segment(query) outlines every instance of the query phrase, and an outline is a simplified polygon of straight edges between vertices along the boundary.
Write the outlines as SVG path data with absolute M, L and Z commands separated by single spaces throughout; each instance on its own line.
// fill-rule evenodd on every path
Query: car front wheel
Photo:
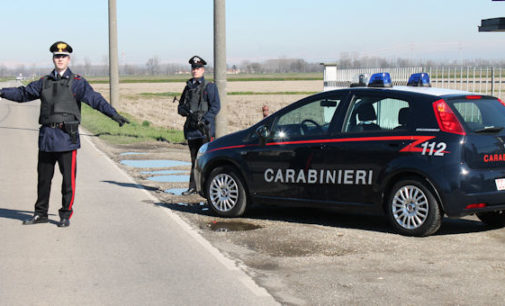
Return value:
M 390 193 L 387 204 L 387 211 L 390 221 L 395 229 L 401 234 L 411 236 L 427 236 L 436 232 L 441 227 L 442 216 L 438 202 L 426 184 L 418 179 L 413 178 L 400 181 L 393 186 Z
M 237 217 L 242 215 L 245 211 L 247 203 L 247 198 L 243 181 L 237 171 L 231 167 L 227 166 L 223 167 L 218 167 L 211 172 L 207 181 L 206 188 L 206 192 L 208 203 L 211 208 L 217 215 L 225 217 Z

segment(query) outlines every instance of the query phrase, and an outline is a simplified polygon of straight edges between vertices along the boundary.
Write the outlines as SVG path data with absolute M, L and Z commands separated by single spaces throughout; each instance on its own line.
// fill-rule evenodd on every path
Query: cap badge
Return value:
M 65 52 L 62 50 L 67 48 L 67 44 L 63 43 L 59 43 L 58 45 L 57 43 L 58 52 Z

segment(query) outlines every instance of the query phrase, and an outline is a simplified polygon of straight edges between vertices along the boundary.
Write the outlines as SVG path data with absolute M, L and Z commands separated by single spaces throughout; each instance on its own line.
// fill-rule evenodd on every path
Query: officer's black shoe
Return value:
M 189 189 L 183 192 L 182 193 L 183 196 L 187 196 L 189 195 L 196 194 L 196 189 L 194 188 L 189 188 Z
M 23 221 L 23 225 L 28 225 L 42 223 L 46 223 L 49 221 L 48 218 L 49 217 L 44 217 L 39 215 L 35 215 L 29 219 L 27 219 Z
M 71 224 L 70 223 L 69 219 L 63 218 L 57 223 L 58 228 L 59 227 L 67 227 Z

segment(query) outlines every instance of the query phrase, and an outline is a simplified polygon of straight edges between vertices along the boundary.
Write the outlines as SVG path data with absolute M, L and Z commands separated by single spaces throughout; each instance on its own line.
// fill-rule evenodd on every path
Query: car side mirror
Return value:
M 263 143 L 265 142 L 266 138 L 268 138 L 270 134 L 268 127 L 262 125 L 256 129 L 256 133 L 259 137 L 260 138 L 260 142 Z

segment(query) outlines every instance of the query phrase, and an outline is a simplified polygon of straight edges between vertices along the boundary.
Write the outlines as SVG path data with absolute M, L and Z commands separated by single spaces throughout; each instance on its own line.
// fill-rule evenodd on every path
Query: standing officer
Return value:
M 220 109 L 220 100 L 217 87 L 214 83 L 208 82 L 204 79 L 205 66 L 207 62 L 197 55 L 190 58 L 192 78 L 188 80 L 181 97 L 178 107 L 178 113 L 186 118 L 184 126 L 184 137 L 187 139 L 192 161 L 190 178 L 188 190 L 184 191 L 181 195 L 190 195 L 196 193 L 196 185 L 194 179 L 194 170 L 195 162 L 198 150 L 203 144 L 212 140 L 215 135 L 215 118 Z
M 24 221 L 25 225 L 48 222 L 49 195 L 56 161 L 63 177 L 62 188 L 62 207 L 59 211 L 60 220 L 57 227 L 68 227 L 73 213 L 73 207 L 75 192 L 76 164 L 76 153 L 80 145 L 78 126 L 81 120 L 81 101 L 98 110 L 117 122 L 121 126 L 129 121 L 120 115 L 99 93 L 95 92 L 86 80 L 79 75 L 73 74 L 68 67 L 72 51 L 72 47 L 65 42 L 59 41 L 52 44 L 49 50 L 53 55 L 54 70 L 48 75 L 25 86 L 0 89 L 0 97 L 17 102 L 25 102 L 41 99 L 39 122 L 40 126 L 38 145 L 39 149 L 37 170 L 38 174 L 37 199 L 33 217 Z

